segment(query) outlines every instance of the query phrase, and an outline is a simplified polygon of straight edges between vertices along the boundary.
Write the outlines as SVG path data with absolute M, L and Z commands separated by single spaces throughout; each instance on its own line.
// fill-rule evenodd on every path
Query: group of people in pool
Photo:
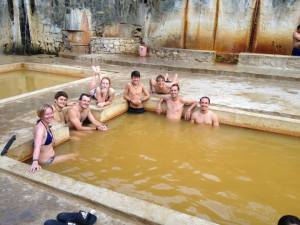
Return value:
M 91 130 L 105 131 L 108 129 L 106 125 L 95 119 L 89 107 L 92 99 L 95 99 L 98 107 L 104 107 L 109 105 L 114 101 L 115 92 L 111 85 L 111 80 L 107 77 L 102 77 L 100 72 L 100 67 L 93 66 L 94 76 L 92 80 L 89 84 L 89 94 L 83 93 L 80 96 L 78 102 L 68 102 L 68 96 L 66 92 L 62 91 L 57 92 L 54 97 L 54 105 L 44 104 L 37 112 L 39 119 L 34 128 L 34 133 L 33 156 L 30 172 L 34 172 L 40 169 L 42 165 L 46 165 L 63 161 L 76 157 L 75 153 L 56 156 L 53 147 L 53 135 L 50 129 L 50 125 L 54 120 L 59 123 L 65 123 L 72 129 L 80 131 L 93 131 Z M 192 123 L 210 125 L 215 127 L 219 126 L 218 118 L 216 114 L 209 110 L 210 99 L 205 96 L 200 98 L 200 110 L 192 111 L 197 106 L 198 102 L 191 100 L 187 100 L 179 96 L 180 90 L 176 74 L 171 80 L 167 74 L 165 76 L 159 75 L 154 79 L 150 79 L 150 92 L 158 94 L 163 94 L 159 101 L 157 108 L 157 113 L 161 114 L 165 111 L 167 118 L 174 121 L 178 121 L 182 118 L 185 104 L 189 106 L 183 115 L 186 121 L 190 119 Z M 144 102 L 150 98 L 150 94 L 143 84 L 140 81 L 140 71 L 133 71 L 131 74 L 131 81 L 125 86 L 124 93 L 124 97 L 128 102 L 128 113 L 140 114 L 144 112 Z M 93 125 L 94 126 L 86 126 L 86 120 Z M 162 106 L 164 101 L 166 104 L 166 111 Z

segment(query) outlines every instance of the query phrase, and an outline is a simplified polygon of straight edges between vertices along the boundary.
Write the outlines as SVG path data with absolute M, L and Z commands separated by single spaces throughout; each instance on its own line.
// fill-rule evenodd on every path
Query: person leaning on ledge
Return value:
M 300 56 L 300 23 L 297 27 L 297 30 L 293 32 L 293 46 L 292 55 L 295 56 Z
M 69 108 L 68 111 L 67 116 L 67 120 L 69 127 L 79 131 L 89 131 L 94 130 L 105 131 L 107 130 L 107 126 L 96 120 L 92 114 L 90 109 L 89 106 L 91 101 L 91 97 L 89 94 L 83 93 L 82 93 L 79 98 L 79 103 Z M 94 127 L 84 126 L 83 127 L 83 123 L 87 120 L 94 125 Z

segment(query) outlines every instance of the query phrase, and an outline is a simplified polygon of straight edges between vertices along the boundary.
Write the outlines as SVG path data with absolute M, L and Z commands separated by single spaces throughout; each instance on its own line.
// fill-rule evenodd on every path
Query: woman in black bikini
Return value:
M 40 169 L 42 165 L 47 165 L 61 161 L 64 161 L 71 158 L 75 156 L 75 154 L 71 154 L 56 156 L 53 147 L 53 135 L 51 131 L 49 126 L 53 119 L 53 109 L 51 105 L 45 104 L 36 112 L 39 118 L 36 124 L 34 129 L 33 158 L 31 167 L 29 172 L 34 172 Z

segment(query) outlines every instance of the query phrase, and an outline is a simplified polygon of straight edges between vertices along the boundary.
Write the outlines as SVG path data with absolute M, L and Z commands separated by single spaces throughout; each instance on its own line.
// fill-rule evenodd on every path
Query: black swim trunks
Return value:
M 136 114 L 140 114 L 145 112 L 144 108 L 133 108 L 129 106 L 128 109 L 128 113 Z
M 300 48 L 293 48 L 292 55 L 293 56 L 300 56 Z

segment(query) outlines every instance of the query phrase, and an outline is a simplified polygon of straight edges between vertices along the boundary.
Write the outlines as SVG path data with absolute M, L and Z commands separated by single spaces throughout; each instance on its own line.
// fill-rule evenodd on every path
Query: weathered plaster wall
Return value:
M 148 8 L 147 15 L 145 21 L 145 42 L 154 47 L 165 47 L 184 48 L 184 42 L 183 35 L 185 27 L 185 1 L 172 1 L 168 0 L 166 1 L 160 1 L 159 4 L 153 6 Z
M 220 1 L 219 3 L 218 22 L 216 32 L 215 46 L 215 50 L 222 52 L 242 52 L 246 51 L 249 45 L 250 37 L 251 36 L 252 18 L 256 1 L 257 0 L 229 0 L 225 1 Z
M 22 47 L 21 35 L 19 19 L 19 5 L 17 0 L 13 0 L 15 1 L 10 1 L 11 4 L 9 6 L 8 1 L 0 1 L 0 24 L 1 28 L 0 37 L 0 53 L 3 52 L 9 51 L 11 49 L 18 49 Z
M 30 52 L 41 52 L 56 53 L 61 50 L 66 49 L 84 48 L 85 52 L 89 50 L 89 43 L 92 36 L 115 37 L 122 37 L 127 38 L 143 36 L 143 40 L 151 47 L 185 48 L 189 49 L 214 50 L 221 52 L 250 52 L 269 53 L 290 54 L 292 43 L 291 35 L 300 20 L 300 0 L 159 0 L 0 0 L 0 24 L 3 31 L 0 35 L 0 50 L 7 49 L 15 50 L 19 49 Z M 14 6 L 12 17 L 10 13 L 9 4 Z
M 291 54 L 292 44 L 292 34 L 298 24 L 300 24 L 300 0 L 261 0 L 260 15 L 258 23 L 257 34 L 254 48 L 254 52 L 258 53 L 287 54 Z
M 0 14 L 1 16 L 0 21 L 0 25 L 1 29 L 7 31 L 11 30 L 12 25 L 10 19 L 8 11 L 7 2 L 1 2 L 0 5 Z M 0 48 L 0 53 L 3 51 L 6 46 L 10 48 L 11 48 L 12 42 L 12 33 L 10 32 L 0 32 L 0 45 L 4 47 Z
M 216 18 L 217 20 L 217 14 L 218 0 L 190 0 L 187 6 L 186 24 L 185 43 L 185 47 L 191 49 L 214 50 L 215 29 L 217 24 Z

